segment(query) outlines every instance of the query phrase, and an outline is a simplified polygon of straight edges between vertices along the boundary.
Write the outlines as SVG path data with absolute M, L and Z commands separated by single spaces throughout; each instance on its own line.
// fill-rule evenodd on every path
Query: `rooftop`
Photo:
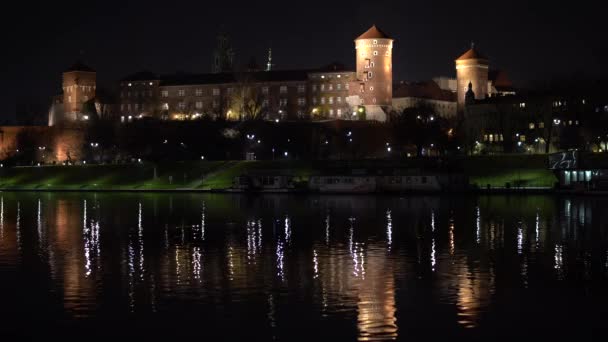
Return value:
M 375 25 L 374 25 L 364 33 L 357 38 L 356 39 L 356 40 L 367 39 L 393 39 L 390 37 L 384 32 Z
M 483 55 L 473 46 L 471 48 L 458 58 L 455 60 L 465 60 L 476 59 L 487 60 L 487 58 Z
M 92 68 L 86 65 L 81 61 L 78 61 L 74 63 L 74 64 L 64 71 L 65 72 L 83 71 L 84 72 L 94 72 L 96 71 Z

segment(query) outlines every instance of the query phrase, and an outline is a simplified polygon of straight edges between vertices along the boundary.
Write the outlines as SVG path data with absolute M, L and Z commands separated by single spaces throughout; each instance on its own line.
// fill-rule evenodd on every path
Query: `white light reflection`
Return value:
M 194 279 L 199 280 L 201 279 L 202 269 L 202 255 L 200 247 L 193 247 L 192 262 Z
M 279 240 L 277 243 L 276 254 L 277 274 L 281 279 L 283 281 L 285 280 L 284 267 L 284 249 L 282 241 Z
M 318 255 L 316 250 L 313 250 L 313 256 L 314 274 L 313 279 L 317 279 L 319 276 L 319 268 Z
M 205 239 L 205 226 L 206 212 L 206 208 L 204 200 L 202 204 L 201 221 L 201 240 L 204 241 Z
M 42 226 L 41 207 L 41 201 L 42 200 L 38 199 L 37 212 L 37 230 L 38 234 L 39 242 L 40 243 L 42 239 Z
M 535 233 L 536 247 L 539 248 L 540 246 L 540 216 L 538 211 L 537 211 L 535 223 Z
M 256 258 L 261 252 L 261 221 L 251 220 L 247 222 L 247 255 L 248 263 L 255 263 Z
M 455 226 L 453 217 L 451 217 L 449 221 L 449 236 L 450 254 L 453 255 L 454 255 L 455 251 L 455 241 L 454 232 Z
M 431 254 L 431 267 L 433 272 L 435 271 L 436 261 L 436 245 L 434 232 L 435 230 L 435 214 L 433 210 L 431 213 L 431 229 L 432 233 Z
M 517 251 L 520 256 L 523 252 L 523 224 L 520 220 L 520 222 L 518 222 L 517 235 Z
M 329 210 L 328 210 L 325 221 L 325 239 L 326 245 L 329 245 L 330 229 L 330 217 Z
M 142 208 L 142 204 L 143 203 L 139 202 L 138 211 L 138 232 L 139 254 L 139 263 L 140 279 L 144 280 L 143 279 L 145 271 L 144 264 L 144 243 L 143 239 Z
M 3 197 L 4 196 L 0 197 L 0 240 L 2 240 L 4 235 L 4 206 Z
M 290 245 L 291 233 L 291 222 L 289 216 L 285 216 L 284 222 L 285 240 L 286 244 Z
M 390 252 L 392 245 L 392 217 L 390 209 L 388 209 L 386 214 L 387 222 L 387 228 L 386 226 L 387 235 L 388 251 Z
M 17 202 L 17 209 L 16 228 L 16 239 L 19 252 L 20 250 L 21 252 L 21 237 L 20 224 L 20 220 L 21 216 L 20 215 L 20 202 Z
M 478 205 L 476 208 L 476 238 L 477 244 L 480 244 L 481 240 L 481 221 L 480 208 Z
M 230 281 L 234 280 L 234 254 L 233 247 L 231 246 L 229 246 L 228 251 L 228 259 L 229 275 L 229 279 Z
M 558 279 L 563 279 L 563 266 L 564 268 L 563 259 L 563 246 L 560 244 L 556 244 L 554 250 L 555 250 L 554 263 L 554 269 L 556 270 Z

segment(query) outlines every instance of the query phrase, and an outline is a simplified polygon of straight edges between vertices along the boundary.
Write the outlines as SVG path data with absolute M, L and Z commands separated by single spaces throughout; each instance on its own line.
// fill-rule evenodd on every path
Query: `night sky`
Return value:
M 162 73 L 180 71 L 209 73 L 215 39 L 222 26 L 231 37 L 238 64 L 245 64 L 253 55 L 261 65 L 265 62 L 267 48 L 272 45 L 274 65 L 280 69 L 317 67 L 337 60 L 354 67 L 354 48 L 353 39 L 375 23 L 396 40 L 393 60 L 395 80 L 426 80 L 438 75 L 454 76 L 454 60 L 469 47 L 471 41 L 490 58 L 491 65 L 507 71 L 517 86 L 536 80 L 558 78 L 581 74 L 594 78 L 605 77 L 608 73 L 608 43 L 605 16 L 599 1 L 584 1 L 553 2 L 551 7 L 530 1 L 489 1 L 463 0 L 446 2 L 427 1 L 276 1 L 162 1 L 160 6 L 151 1 L 69 1 L 36 3 L 20 2 L 17 9 L 4 9 L 2 25 L 4 52 L 14 63 L 3 63 L 0 109 L 0 119 L 5 120 L 13 117 L 17 103 L 28 102 L 47 105 L 52 95 L 61 94 L 61 72 L 76 60 L 84 51 L 83 60 L 97 70 L 98 86 L 113 87 L 121 77 L 144 69 Z

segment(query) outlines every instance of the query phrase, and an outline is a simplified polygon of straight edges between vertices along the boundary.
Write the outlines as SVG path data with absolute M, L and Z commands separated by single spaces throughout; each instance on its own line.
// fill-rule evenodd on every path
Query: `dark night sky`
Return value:
M 596 78 L 608 75 L 607 25 L 599 1 L 554 1 L 550 7 L 530 1 L 480 1 L 476 0 L 442 1 L 315 1 L 284 0 L 250 1 L 242 4 L 237 1 L 163 1 L 160 6 L 151 1 L 107 1 L 100 2 L 88 1 L 31 3 L 23 0 L 13 11 L 4 11 L 4 17 L 13 17 L 18 23 L 3 22 L 4 52 L 14 63 L 3 63 L 0 109 L 0 119 L 13 117 L 16 103 L 26 101 L 46 103 L 52 94 L 60 94 L 61 72 L 79 57 L 79 51 L 84 50 L 84 60 L 97 70 L 98 83 L 102 86 L 113 86 L 122 76 L 144 69 L 162 73 L 179 71 L 208 72 L 216 36 L 222 24 L 230 35 L 237 54 L 237 62 L 245 64 L 252 55 L 263 64 L 268 46 L 272 46 L 275 66 L 282 69 L 316 67 L 335 61 L 341 61 L 350 66 L 354 65 L 354 38 L 374 23 L 395 38 L 394 65 L 395 79 L 422 80 L 441 75 L 454 76 L 454 58 L 467 49 L 471 41 L 489 57 L 493 66 L 506 70 L 516 84 L 521 85 L 532 80 L 565 77 L 580 73 Z

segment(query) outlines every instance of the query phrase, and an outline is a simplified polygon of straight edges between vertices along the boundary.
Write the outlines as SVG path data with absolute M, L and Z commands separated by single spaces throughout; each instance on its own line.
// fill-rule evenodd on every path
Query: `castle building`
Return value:
M 72 120 L 70 121 L 82 120 L 84 117 L 84 110 L 83 106 L 86 102 L 95 98 L 96 94 L 96 74 L 95 70 L 81 62 L 77 62 L 65 71 L 63 73 L 63 82 L 62 86 L 63 92 L 63 118 L 56 118 L 54 119 Z
M 366 119 L 371 120 L 386 121 L 388 109 L 392 104 L 392 88 L 393 84 L 392 65 L 392 57 L 393 39 L 374 25 L 364 33 L 355 39 L 356 55 L 356 67 L 357 85 L 356 89 L 351 89 L 351 95 L 358 95 L 360 99 L 360 105 L 364 106 L 366 110 Z
M 466 94 L 469 90 L 469 84 L 472 84 L 472 91 L 475 95 L 475 99 L 479 100 L 484 99 L 488 96 L 488 86 L 489 64 L 488 59 L 473 46 L 467 51 L 455 60 L 456 68 L 457 90 L 457 100 L 459 113 L 465 107 Z

